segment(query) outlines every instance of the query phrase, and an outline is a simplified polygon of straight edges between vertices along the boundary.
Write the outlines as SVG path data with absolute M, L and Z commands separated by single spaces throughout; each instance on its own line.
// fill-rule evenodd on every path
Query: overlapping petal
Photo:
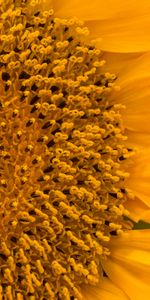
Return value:
M 108 299 L 115 300 L 129 300 L 128 296 L 119 288 L 110 280 L 107 278 L 102 278 L 99 283 L 98 286 L 85 286 L 82 288 L 83 292 L 83 296 L 84 296 L 83 300 L 110 300 Z
M 135 222 L 139 222 L 137 221 L 142 220 L 146 222 L 150 223 L 150 209 L 149 205 L 148 205 L 141 200 L 143 199 L 142 194 L 140 198 L 136 197 L 131 198 L 127 200 L 124 204 L 124 206 L 129 212 L 129 218 L 133 220 Z
M 142 200 L 145 205 L 150 209 L 150 148 L 146 149 L 143 149 L 138 152 L 133 159 L 133 161 L 129 167 L 128 165 L 128 171 L 130 172 L 130 176 L 128 180 L 127 179 L 127 184 L 128 188 L 130 188 L 136 197 Z
M 107 260 L 103 260 L 102 264 L 105 271 L 110 279 L 127 294 L 130 300 L 142 300 L 140 299 L 148 300 L 150 293 L 150 229 L 144 230 L 135 230 L 124 233 L 120 236 L 112 238 L 110 243 L 111 255 Z
M 116 92 L 112 95 L 112 99 L 116 102 L 118 102 L 126 105 L 126 108 L 123 114 L 124 123 L 126 128 L 130 130 L 138 133 L 142 132 L 143 133 L 150 133 L 150 128 L 149 124 L 150 116 L 150 100 L 149 102 L 150 96 L 150 52 L 132 60 L 127 59 L 125 68 L 123 64 L 121 69 L 119 71 L 119 76 L 117 80 L 117 84 L 121 87 L 120 91 L 119 91 L 116 96 Z
M 74 17 L 75 16 L 85 21 L 85 25 L 89 27 L 91 34 L 90 36 L 94 39 L 98 39 L 97 43 L 101 49 L 106 51 L 121 52 L 133 52 L 146 51 L 150 49 L 150 4 L 149 0 L 138 1 L 134 0 L 131 1 L 127 0 L 118 1 L 120 0 L 106 0 L 108 1 L 96 0 L 91 1 L 89 0 L 57 0 L 59 1 L 51 0 L 45 0 L 45 7 L 49 8 L 53 6 L 56 16 L 66 18 Z

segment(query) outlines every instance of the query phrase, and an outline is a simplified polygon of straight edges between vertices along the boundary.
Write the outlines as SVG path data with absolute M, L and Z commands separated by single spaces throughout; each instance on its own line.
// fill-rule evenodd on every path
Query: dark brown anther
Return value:
M 28 120 L 26 124 L 26 127 L 30 127 L 33 123 L 32 120 Z
M 6 84 L 5 87 L 5 91 L 6 93 L 9 89 L 10 87 L 11 86 Z
M 66 101 L 62 101 L 58 106 L 58 108 L 64 108 L 66 105 Z
M 26 90 L 26 86 L 21 86 L 20 91 L 25 91 Z
M 48 142 L 47 147 L 49 148 L 55 145 L 55 142 L 52 140 Z
M 40 13 L 40 11 L 36 11 L 38 12 L 34 13 L 34 16 L 38 16 Z
M 39 161 L 35 158 L 34 160 L 33 158 L 32 164 L 37 164 L 38 162 Z
M 13 242 L 16 243 L 17 242 L 17 238 L 14 236 L 13 236 L 9 239 Z
M 52 132 L 53 135 L 55 135 L 55 133 L 60 132 L 62 131 L 58 128 L 53 131 Z
M 31 90 L 33 91 L 36 91 L 38 88 L 35 83 L 31 86 Z
M 47 167 L 46 170 L 45 168 L 43 172 L 45 173 L 45 174 L 53 171 L 55 169 L 51 166 Z
M 45 115 L 41 113 L 38 115 L 38 118 L 43 120 L 45 117 Z
M 2 79 L 3 81 L 7 81 L 11 78 L 10 77 L 9 73 L 6 72 L 2 72 Z
M 73 41 L 73 37 L 72 36 L 67 39 L 69 41 L 67 42 L 72 42 Z
M 51 86 L 51 88 L 50 88 L 52 92 L 53 93 L 59 90 L 59 87 L 55 86 Z
M 22 71 L 19 76 L 19 79 L 29 79 L 30 77 L 30 75 L 24 71 Z
M 119 157 L 119 161 L 122 161 L 126 159 L 123 155 Z
M 46 129 L 50 127 L 51 125 L 50 121 L 46 122 L 42 127 L 42 129 Z
M 33 210 L 31 210 L 27 213 L 29 213 L 29 215 L 36 215 L 36 212 Z
M 30 102 L 30 105 L 35 105 L 33 104 L 37 103 L 40 98 L 38 95 L 37 95 L 33 96 L 33 97 Z
M 117 193 L 111 193 L 110 191 L 109 195 L 114 198 L 117 199 Z

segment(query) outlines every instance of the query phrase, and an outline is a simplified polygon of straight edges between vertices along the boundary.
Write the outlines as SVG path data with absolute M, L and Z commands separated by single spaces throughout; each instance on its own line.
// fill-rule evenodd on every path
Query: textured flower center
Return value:
M 4 2 L 0 9 L 0 148 L 0 290 L 0 299 L 5 295 L 8 300 L 39 299 L 43 300 L 52 299 L 72 300 L 82 298 L 80 287 L 81 283 L 95 284 L 99 281 L 100 259 L 109 256 L 108 243 L 112 234 L 116 234 L 121 230 L 130 227 L 130 223 L 126 221 L 124 217 L 127 213 L 123 205 L 126 200 L 128 193 L 124 185 L 124 179 L 129 175 L 122 170 L 122 164 L 132 151 L 124 146 L 123 142 L 125 138 L 122 131 L 122 124 L 119 110 L 121 106 L 110 103 L 109 95 L 114 86 L 115 75 L 103 71 L 104 62 L 101 58 L 100 51 L 86 43 L 87 28 L 82 27 L 79 21 L 75 19 L 67 20 L 55 18 L 52 11 L 38 12 L 36 3 L 15 0 Z

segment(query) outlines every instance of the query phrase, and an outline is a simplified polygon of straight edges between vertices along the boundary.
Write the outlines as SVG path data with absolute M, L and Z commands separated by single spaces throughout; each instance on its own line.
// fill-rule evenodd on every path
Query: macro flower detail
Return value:
M 0 127 L 0 241 L 0 299 L 17 300 L 55 299 L 70 300 L 84 299 L 83 285 L 95 286 L 100 282 L 107 286 L 108 269 L 107 262 L 115 252 L 112 238 L 122 242 L 123 233 L 133 228 L 133 223 L 129 218 L 129 213 L 125 206 L 126 202 L 133 198 L 126 184 L 129 174 L 124 167 L 126 161 L 130 160 L 134 154 L 134 148 L 126 146 L 126 138 L 121 113 L 124 108 L 123 104 L 111 102 L 111 93 L 118 93 L 119 88 L 115 83 L 117 76 L 105 69 L 105 61 L 100 50 L 88 42 L 89 31 L 78 18 L 64 19 L 56 17 L 52 9 L 48 10 L 39 10 L 39 4 L 35 1 L 16 1 L 7 0 L 0 8 Z M 122 286 L 114 288 L 117 293 Z M 124 291 L 120 290 L 120 297 L 124 295 Z

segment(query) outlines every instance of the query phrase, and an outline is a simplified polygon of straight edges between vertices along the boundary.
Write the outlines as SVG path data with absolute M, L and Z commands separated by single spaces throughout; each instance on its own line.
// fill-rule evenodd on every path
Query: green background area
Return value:
M 150 229 L 150 224 L 146 223 L 142 221 L 138 221 L 140 222 L 134 224 L 134 229 Z

